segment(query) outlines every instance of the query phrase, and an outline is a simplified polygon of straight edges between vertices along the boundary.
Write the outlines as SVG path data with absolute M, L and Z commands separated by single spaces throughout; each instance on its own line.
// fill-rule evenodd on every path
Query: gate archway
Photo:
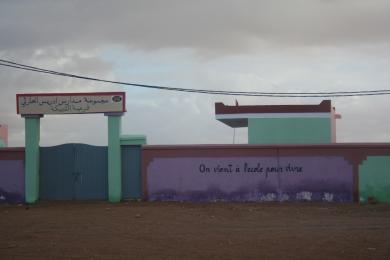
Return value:
M 39 198 L 39 192 L 40 184 L 39 180 L 40 166 L 40 149 L 39 145 L 40 135 L 40 120 L 44 115 L 57 114 L 79 114 L 102 113 L 108 118 L 108 149 L 107 153 L 108 191 L 108 198 L 110 202 L 119 202 L 121 199 L 121 189 L 122 185 L 121 180 L 121 151 L 120 144 L 121 118 L 125 111 L 125 92 L 96 92 L 94 93 L 55 93 L 33 94 L 17 94 L 17 113 L 21 115 L 25 120 L 25 194 L 27 203 L 35 203 Z

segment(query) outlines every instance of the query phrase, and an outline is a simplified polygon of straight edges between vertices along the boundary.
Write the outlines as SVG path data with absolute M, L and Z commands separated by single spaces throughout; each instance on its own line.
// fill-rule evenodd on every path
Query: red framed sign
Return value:
M 17 113 L 24 115 L 47 114 L 76 114 L 99 113 L 108 113 L 125 112 L 125 92 L 96 92 L 92 93 L 48 93 L 26 94 L 16 94 L 17 109 Z

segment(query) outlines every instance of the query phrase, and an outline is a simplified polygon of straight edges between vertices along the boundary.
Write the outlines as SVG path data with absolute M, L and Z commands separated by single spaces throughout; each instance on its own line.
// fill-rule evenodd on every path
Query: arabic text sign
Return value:
M 17 113 L 22 115 L 43 114 L 73 114 L 96 113 L 125 112 L 125 92 L 101 92 L 99 93 L 76 93 L 42 94 L 17 94 Z

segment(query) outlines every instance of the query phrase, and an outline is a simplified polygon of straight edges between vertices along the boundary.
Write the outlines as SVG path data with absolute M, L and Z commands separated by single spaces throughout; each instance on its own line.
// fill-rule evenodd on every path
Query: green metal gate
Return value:
M 64 144 L 57 146 L 40 148 L 40 190 L 39 195 L 41 200 L 106 200 L 108 195 L 107 162 L 107 147 L 94 146 L 83 144 Z
M 123 145 L 121 148 L 122 159 L 121 157 L 122 165 L 122 199 L 140 199 L 142 195 L 142 189 L 141 166 L 141 145 Z

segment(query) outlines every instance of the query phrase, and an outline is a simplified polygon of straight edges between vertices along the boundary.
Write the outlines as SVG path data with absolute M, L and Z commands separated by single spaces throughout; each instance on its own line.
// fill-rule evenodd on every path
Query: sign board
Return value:
M 24 115 L 49 114 L 75 114 L 98 113 L 118 113 L 125 112 L 125 92 L 100 92 L 96 93 L 61 93 L 29 94 L 16 94 L 17 104 L 17 113 Z

